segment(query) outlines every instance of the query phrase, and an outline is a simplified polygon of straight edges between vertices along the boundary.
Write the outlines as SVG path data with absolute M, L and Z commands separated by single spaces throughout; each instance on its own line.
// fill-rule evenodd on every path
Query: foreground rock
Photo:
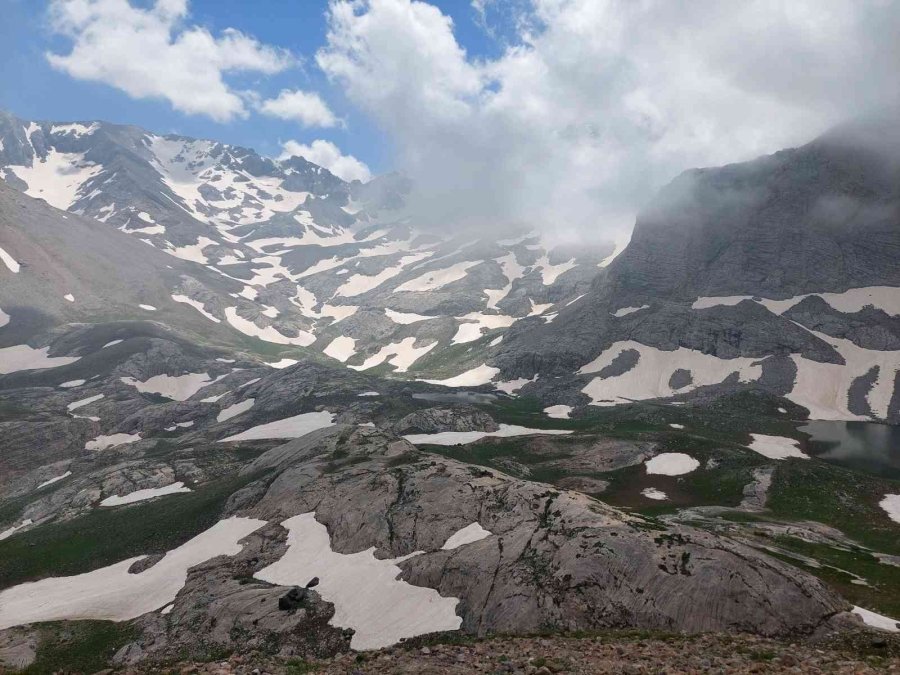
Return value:
M 176 672 L 236 674 L 298 672 L 338 674 L 351 673 L 470 673 L 475 672 L 529 674 L 565 673 L 584 674 L 728 672 L 733 673 L 847 673 L 900 672 L 899 644 L 887 642 L 876 647 L 870 639 L 860 639 L 855 648 L 849 644 L 797 644 L 745 635 L 716 635 L 691 636 L 612 632 L 585 637 L 560 637 L 499 638 L 462 644 L 417 644 L 361 655 L 345 655 L 326 661 L 275 660 L 257 656 L 241 657 L 209 664 L 180 664 Z
M 628 627 L 680 631 L 749 631 L 770 635 L 809 635 L 828 626 L 849 607 L 818 580 L 729 539 L 678 525 L 668 525 L 625 513 L 576 492 L 567 492 L 415 450 L 413 445 L 375 428 L 337 425 L 267 451 L 244 469 L 245 476 L 263 475 L 231 496 L 224 514 L 257 518 L 270 523 L 245 539 L 240 555 L 216 558 L 192 570 L 171 611 L 142 618 L 143 637 L 129 650 L 136 662 L 223 649 L 321 657 L 376 643 L 383 627 L 364 623 L 355 596 L 334 591 L 332 563 L 316 564 L 317 555 L 294 567 L 297 577 L 284 587 L 264 583 L 265 571 L 294 547 L 283 523 L 295 523 L 302 514 L 327 528 L 328 549 L 323 556 L 347 559 L 371 556 L 396 565 L 400 579 L 419 590 L 436 589 L 444 599 L 456 599 L 461 633 L 477 635 Z M 364 567 L 354 583 L 376 598 L 384 578 Z M 429 630 L 427 618 L 420 625 L 394 636 L 412 638 Z M 300 593 L 294 586 L 305 586 L 315 578 L 322 580 Z

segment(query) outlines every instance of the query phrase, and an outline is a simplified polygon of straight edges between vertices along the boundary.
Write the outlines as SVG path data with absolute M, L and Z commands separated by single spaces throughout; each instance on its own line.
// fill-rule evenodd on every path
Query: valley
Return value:
M 415 185 L 398 174 L 347 182 L 299 156 L 275 161 L 248 149 L 97 121 L 43 122 L 0 115 L 0 629 L 0 667 L 50 673 L 67 659 L 101 667 L 146 669 L 253 656 L 289 673 L 291 660 L 336 668 L 355 653 L 365 673 L 367 658 L 435 645 L 448 653 L 501 636 L 549 635 L 547 650 L 582 636 L 645 634 L 650 641 L 712 641 L 729 634 L 784 657 L 782 644 L 853 646 L 848 663 L 876 644 L 888 661 L 900 647 L 900 479 L 896 428 L 900 420 L 900 174 L 877 142 L 891 121 L 865 120 L 756 161 L 683 173 L 639 215 L 630 244 L 615 254 L 613 241 L 554 242 L 546 230 L 513 227 L 481 236 L 425 227 L 406 203 Z

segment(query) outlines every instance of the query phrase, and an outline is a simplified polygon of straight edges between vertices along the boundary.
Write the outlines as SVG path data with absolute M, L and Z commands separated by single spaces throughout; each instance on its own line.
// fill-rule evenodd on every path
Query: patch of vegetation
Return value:
M 821 543 L 814 543 L 789 536 L 777 536 L 772 540 L 779 548 L 816 560 L 821 566 L 808 565 L 788 555 L 775 556 L 820 578 L 853 604 L 894 617 L 900 617 L 900 567 L 881 562 L 868 551 L 858 548 L 848 550 Z M 868 585 L 852 582 L 860 578 Z
M 132 624 L 107 621 L 78 621 L 76 622 L 56 622 L 40 624 L 39 637 L 35 661 L 22 672 L 27 675 L 40 675 L 63 672 L 72 673 L 92 673 L 106 668 L 117 651 L 137 637 L 138 631 Z
M 744 487 L 753 481 L 753 470 L 764 464 L 766 460 L 752 452 L 738 448 L 724 448 L 707 441 L 681 436 L 676 436 L 663 441 L 661 450 L 665 452 L 684 452 L 698 460 L 701 466 L 697 469 L 681 476 L 648 475 L 642 464 L 607 473 L 601 476 L 611 484 L 600 498 L 613 505 L 631 507 L 644 514 L 655 515 L 674 512 L 685 507 L 714 505 L 732 507 L 738 506 L 743 498 Z M 666 493 L 668 500 L 652 502 L 640 494 L 645 487 L 653 487 Z
M 888 493 L 900 493 L 900 481 L 893 481 L 818 461 L 800 460 L 787 460 L 778 463 L 770 491 L 767 505 L 772 514 L 783 519 L 811 520 L 835 527 L 863 545 L 884 553 L 900 555 L 900 525 L 892 521 L 877 503 Z
M 167 496 L 163 499 L 121 507 L 98 509 L 71 521 L 40 526 L 0 542 L 0 588 L 48 576 L 73 575 L 108 565 L 134 556 L 163 552 L 180 545 L 216 523 L 229 496 L 258 476 L 228 477 L 200 487 L 192 492 Z
M 285 671 L 290 675 L 301 675 L 313 672 L 319 667 L 316 664 L 302 659 L 295 658 L 288 660 L 285 664 Z

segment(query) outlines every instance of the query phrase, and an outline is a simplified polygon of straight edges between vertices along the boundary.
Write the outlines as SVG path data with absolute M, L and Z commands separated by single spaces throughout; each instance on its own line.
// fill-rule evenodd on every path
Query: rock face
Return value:
M 618 511 L 579 493 L 565 492 L 421 452 L 379 430 L 338 426 L 283 445 L 260 456 L 244 472 L 271 470 L 263 489 L 249 489 L 231 499 L 231 513 L 279 522 L 297 514 L 315 511 L 315 519 L 327 526 L 333 550 L 348 554 L 374 546 L 381 556 L 396 557 L 423 552 L 401 563 L 404 581 L 435 588 L 444 596 L 458 597 L 463 631 L 479 634 L 626 626 L 691 631 L 746 630 L 768 634 L 807 633 L 848 606 L 813 578 L 735 542 L 686 527 L 669 527 Z M 476 521 L 492 535 L 449 551 L 440 549 L 450 536 Z
M 457 432 L 474 431 L 483 431 L 492 432 L 497 430 L 498 426 L 491 416 L 485 412 L 468 406 L 459 406 L 454 408 L 431 408 L 420 410 L 405 416 L 393 425 L 393 431 L 399 435 L 419 433 L 437 433 L 451 431 Z
M 683 349 L 724 360 L 755 358 L 765 363 L 766 377 L 752 377 L 754 384 L 803 405 L 819 416 L 827 414 L 838 419 L 874 418 L 897 422 L 888 385 L 875 406 L 848 391 L 847 382 L 864 376 L 876 362 L 885 381 L 893 380 L 900 367 L 900 191 L 900 156 L 896 119 L 875 118 L 838 128 L 807 145 L 741 164 L 688 171 L 674 181 L 639 215 L 630 244 L 595 280 L 587 296 L 561 309 L 553 323 L 511 327 L 490 363 L 501 369 L 501 379 L 532 378 L 537 374 L 569 378 L 616 343 L 636 343 L 667 352 Z M 838 389 L 837 400 L 811 405 L 800 379 L 820 364 L 846 365 L 847 369 L 817 370 L 817 380 Z M 668 388 L 655 396 L 725 381 L 700 382 L 671 355 L 673 366 Z M 604 379 L 630 371 L 623 355 L 634 353 L 633 347 L 596 376 Z M 574 377 L 568 389 L 581 389 L 591 380 Z M 546 392 L 536 385 L 525 390 L 549 397 L 560 392 Z M 847 340 L 849 347 L 829 339 Z

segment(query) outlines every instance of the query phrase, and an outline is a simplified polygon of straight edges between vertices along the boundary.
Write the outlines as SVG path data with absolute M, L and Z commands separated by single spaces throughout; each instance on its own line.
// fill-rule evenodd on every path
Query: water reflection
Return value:
M 807 444 L 807 452 L 829 462 L 891 478 L 900 478 L 900 427 L 874 423 L 862 422 L 812 421 L 798 429 L 813 437 Z

